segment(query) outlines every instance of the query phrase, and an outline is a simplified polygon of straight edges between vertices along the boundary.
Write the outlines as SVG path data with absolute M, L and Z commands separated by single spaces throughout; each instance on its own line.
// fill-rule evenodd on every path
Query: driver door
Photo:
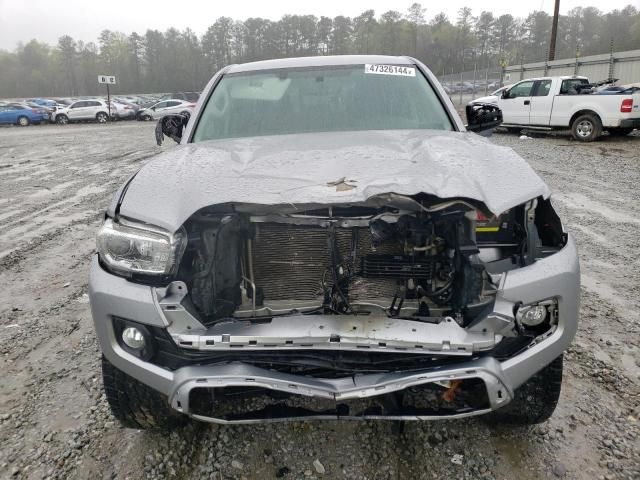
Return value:
M 498 105 L 502 111 L 504 124 L 529 125 L 530 119 L 531 97 L 532 91 L 535 81 L 533 80 L 524 80 L 511 87 L 506 93 L 504 97 L 498 100 Z
M 87 102 L 85 101 L 78 101 L 73 104 L 69 107 L 68 114 L 68 119 L 78 119 L 83 118 L 83 114 L 86 110 L 86 106 Z
M 17 123 L 19 115 L 23 113 L 24 113 L 24 108 L 20 106 L 14 105 L 12 105 L 7 108 L 6 115 L 6 119 L 9 121 L 7 122 L 13 124 Z

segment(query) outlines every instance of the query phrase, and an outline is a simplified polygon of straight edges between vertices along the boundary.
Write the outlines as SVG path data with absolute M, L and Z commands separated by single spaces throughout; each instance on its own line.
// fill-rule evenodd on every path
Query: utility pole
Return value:
M 560 0 L 555 0 L 554 12 L 549 50 L 548 61 L 552 61 L 555 59 L 555 55 L 557 32 L 559 14 Z

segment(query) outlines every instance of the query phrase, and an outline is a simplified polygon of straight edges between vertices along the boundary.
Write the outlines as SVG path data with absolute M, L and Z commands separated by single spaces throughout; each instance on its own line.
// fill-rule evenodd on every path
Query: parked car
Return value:
M 27 126 L 31 124 L 37 124 L 49 120 L 49 115 L 45 109 L 38 107 L 31 107 L 25 104 L 9 103 L 10 104 L 0 105 L 0 124 L 13 124 L 23 126 Z
M 50 119 L 52 113 L 55 112 L 56 108 L 55 106 L 45 106 L 34 103 L 29 102 L 25 102 L 24 104 L 33 109 L 38 109 L 36 110 L 44 111 Z
M 181 144 L 152 158 L 115 193 L 97 237 L 97 253 L 90 267 L 89 294 L 93 319 L 102 353 L 103 385 L 112 413 L 124 425 L 136 428 L 172 427 L 190 416 L 201 421 L 235 423 L 298 419 L 437 419 L 489 414 L 494 422 L 532 424 L 551 417 L 560 393 L 564 351 L 574 337 L 578 324 L 580 287 L 577 249 L 551 204 L 549 187 L 517 153 L 480 137 L 500 123 L 500 110 L 492 106 L 469 106 L 466 128 L 443 88 L 425 65 L 407 57 L 369 56 L 328 56 L 284 59 L 229 66 L 214 76 L 204 91 L 206 100 L 191 116 L 169 115 L 157 122 L 156 140 L 171 137 Z
M 557 76 L 525 79 L 503 91 L 496 104 L 503 112 L 504 127 L 519 129 L 523 127 L 545 131 L 557 129 L 570 129 L 574 139 L 585 142 L 596 140 L 604 130 L 613 135 L 627 135 L 635 128 L 640 128 L 640 92 L 630 93 L 624 91 L 613 94 L 591 93 L 591 85 L 587 77 L 576 76 Z
M 615 86 L 609 85 L 605 85 L 597 89 L 598 94 L 632 94 L 640 92 L 640 84 L 628 84 L 626 85 L 619 85 Z
M 112 117 L 119 120 L 128 120 L 135 119 L 139 108 L 133 106 L 132 104 L 114 101 L 112 104 Z
M 501 96 L 503 91 L 509 88 L 512 85 L 506 85 L 501 87 L 491 93 L 487 96 L 482 97 L 472 100 L 472 103 L 478 104 L 483 103 L 487 103 L 497 105 L 498 101 Z
M 161 118 L 166 115 L 185 113 L 189 113 L 190 114 L 195 106 L 195 103 L 183 100 L 166 100 L 155 103 L 149 107 L 139 110 L 137 114 L 138 120 L 147 121 Z
M 197 92 L 175 92 L 177 93 L 166 94 L 159 99 L 162 100 L 167 100 L 178 99 L 187 101 L 195 103 L 198 101 L 200 94 Z
M 63 106 L 67 106 L 71 104 L 76 100 L 68 98 L 56 98 L 55 101 L 56 101 L 56 105 L 54 105 L 54 107 Z
M 56 101 L 50 99 L 40 98 L 36 98 L 34 99 L 29 99 L 28 102 L 43 106 L 54 106 L 56 103 Z
M 76 101 L 67 106 L 56 110 L 54 119 L 57 124 L 65 124 L 78 121 L 96 121 L 103 124 L 109 120 L 109 107 L 106 101 L 97 99 L 91 99 L 89 100 L 82 100 Z

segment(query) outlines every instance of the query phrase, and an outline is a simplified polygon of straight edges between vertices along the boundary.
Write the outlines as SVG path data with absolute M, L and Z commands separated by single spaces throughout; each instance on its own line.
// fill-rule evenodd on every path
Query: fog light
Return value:
M 144 335 L 141 331 L 134 327 L 128 327 L 123 330 L 122 335 L 122 339 L 125 344 L 129 347 L 135 350 L 142 350 L 145 346 L 145 339 Z
M 548 313 L 547 307 L 544 305 L 534 305 L 530 306 L 524 306 L 518 309 L 516 316 L 517 320 L 522 324 L 529 327 L 533 327 L 537 326 L 541 324 L 546 320 Z

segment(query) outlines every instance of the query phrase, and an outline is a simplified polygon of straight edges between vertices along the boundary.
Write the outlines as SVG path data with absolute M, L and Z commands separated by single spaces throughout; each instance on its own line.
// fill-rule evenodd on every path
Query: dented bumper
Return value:
M 132 283 L 103 271 L 95 257 L 92 263 L 89 288 L 93 318 L 103 354 L 114 366 L 165 395 L 176 410 L 202 420 L 217 422 L 253 422 L 265 419 L 227 419 L 195 414 L 190 406 L 190 393 L 197 388 L 255 387 L 287 394 L 326 399 L 337 402 L 374 397 L 422 385 L 455 380 L 475 379 L 484 382 L 489 404 L 485 407 L 447 415 L 426 415 L 410 413 L 392 416 L 364 414 L 356 418 L 428 419 L 477 415 L 499 408 L 512 400 L 513 391 L 563 352 L 574 337 L 577 328 L 579 304 L 579 268 L 577 251 L 574 240 L 570 237 L 562 250 L 529 266 L 507 272 L 502 277 L 497 295 L 495 310 L 485 324 L 496 328 L 464 329 L 453 322 L 427 324 L 403 320 L 383 319 L 357 324 L 331 316 L 301 316 L 307 325 L 297 322 L 295 316 L 282 318 L 274 326 L 232 322 L 207 329 L 191 318 L 181 305 L 179 296 L 147 286 Z M 456 356 L 460 360 L 452 365 L 435 367 L 419 371 L 357 375 L 340 378 L 317 378 L 272 371 L 241 362 L 219 365 L 186 366 L 172 371 L 142 360 L 122 349 L 116 338 L 112 320 L 114 316 L 168 330 L 176 344 L 188 349 L 202 351 L 244 350 L 248 355 L 253 350 L 264 351 L 268 349 L 299 350 L 303 349 L 340 350 L 361 349 Z M 549 334 L 539 339 L 522 352 L 502 361 L 494 359 L 489 352 L 503 339 L 499 329 L 511 320 L 514 305 L 520 302 L 527 304 L 550 298 L 556 299 L 558 304 L 558 324 Z M 312 418 L 353 418 L 348 415 L 318 414 Z M 297 418 L 295 414 L 286 419 Z

